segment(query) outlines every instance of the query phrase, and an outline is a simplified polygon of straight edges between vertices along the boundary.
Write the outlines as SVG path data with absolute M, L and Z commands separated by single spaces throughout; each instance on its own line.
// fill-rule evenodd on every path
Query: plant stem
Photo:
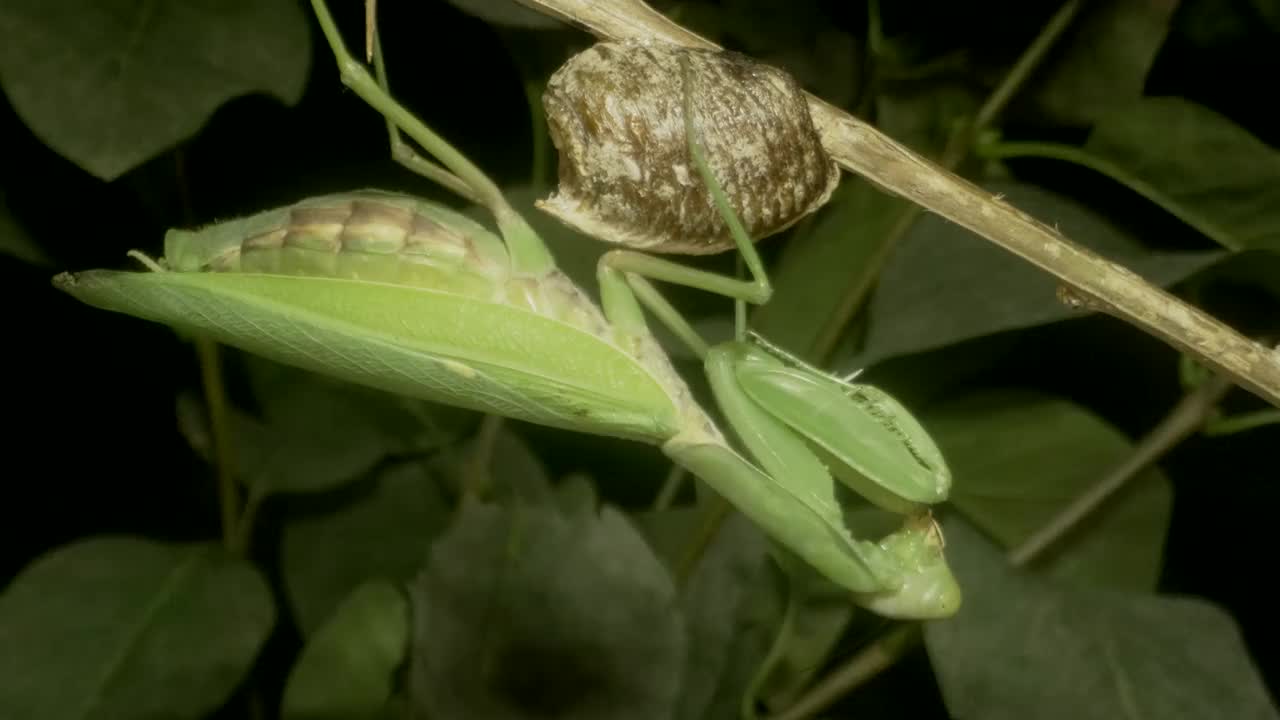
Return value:
M 769 720 L 802 720 L 812 717 L 852 690 L 894 664 L 923 638 L 919 623 L 905 623 L 895 627 L 812 687 L 793 705 L 777 715 L 773 716 Z
M 487 413 L 482 420 L 466 464 L 462 481 L 462 496 L 475 500 L 485 497 L 491 488 L 491 476 L 492 460 L 496 441 L 504 420 L 503 416 Z
M 669 472 L 654 501 L 652 508 L 653 512 L 661 512 L 667 510 L 680 490 L 687 472 L 682 466 L 673 463 Z
M 782 658 L 788 643 L 793 635 L 795 623 L 800 604 L 800 584 L 789 566 L 785 571 L 787 580 L 784 614 L 768 651 L 743 695 L 740 713 L 742 720 L 757 720 L 759 716 L 756 710 L 756 702 L 773 670 Z
M 1050 19 L 1004 77 L 999 85 L 987 98 L 977 113 L 973 122 L 974 132 L 980 132 L 988 128 L 1005 108 L 1018 91 L 1031 77 L 1052 48 L 1070 26 L 1084 3 L 1079 0 L 1067 0 Z
M 1249 430 L 1266 425 L 1280 423 L 1280 410 L 1274 409 L 1267 409 L 1239 415 L 1213 419 L 1204 430 L 1205 435 L 1216 436 L 1227 435 Z
M 718 533 L 720 528 L 732 509 L 728 502 L 718 494 L 711 494 L 704 509 L 703 521 L 695 531 L 678 562 L 675 573 L 677 587 L 683 590 L 696 567 L 699 561 Z
M 200 337 L 195 340 L 201 372 L 203 391 L 208 408 L 221 515 L 222 538 L 225 547 L 234 552 L 238 552 L 238 527 L 239 495 L 234 472 L 234 460 L 231 439 L 231 423 L 222 377 L 219 345 L 211 339 Z
M 1099 481 L 1064 508 L 1049 521 L 1009 553 L 1008 560 L 1014 567 L 1024 567 L 1070 533 L 1080 522 L 1141 472 L 1152 465 L 1162 456 L 1204 425 L 1217 404 L 1232 387 L 1230 382 L 1220 376 L 1214 376 L 1192 392 L 1184 396 L 1169 414 L 1138 443 L 1130 454 Z

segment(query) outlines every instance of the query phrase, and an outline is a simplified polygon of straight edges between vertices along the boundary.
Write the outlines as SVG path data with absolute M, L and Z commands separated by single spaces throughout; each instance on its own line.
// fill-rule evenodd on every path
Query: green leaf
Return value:
M 432 478 L 420 463 L 409 462 L 379 472 L 330 494 L 289 498 L 288 515 L 282 523 L 281 561 L 286 597 L 301 633 L 311 635 L 353 589 L 371 579 L 408 582 L 423 564 L 430 541 L 445 526 L 450 511 Z
M 0 191 L 0 253 L 4 253 L 30 264 L 48 266 L 53 264 L 35 242 L 12 216 L 4 193 Z
M 534 30 L 557 29 L 566 27 L 560 20 L 527 7 L 514 0 L 447 0 L 451 5 L 466 13 L 489 23 L 520 29 Z
M 513 503 L 550 506 L 558 502 L 547 471 L 540 458 L 522 437 L 512 430 L 509 421 L 497 416 L 487 416 L 485 421 L 489 426 L 484 426 L 465 442 L 445 449 L 431 461 L 430 467 L 444 482 L 450 494 L 461 495 L 477 488 L 482 489 L 486 498 L 492 498 L 501 503 Z
M 951 717 L 996 720 L 1034 718 L 1045 720 L 1112 720 L 1116 718 L 1159 718 L 1163 720 L 1229 720 L 1275 718 L 1279 715 L 1230 615 L 1203 600 L 1075 587 L 1013 571 L 1004 561 L 1002 553 L 962 520 L 949 518 L 945 528 L 949 555 L 966 590 L 965 604 L 953 619 L 924 625 L 927 648 Z
M 975 392 L 930 408 L 923 420 L 946 457 L 955 478 L 950 503 L 972 523 L 1009 549 L 1019 546 L 1077 498 L 1087 492 L 1133 452 L 1132 442 L 1103 420 L 1065 399 L 1025 391 Z M 1128 486 L 1093 513 L 1087 522 L 1036 564 L 1057 577 L 1120 589 L 1153 590 L 1160 577 L 1164 544 L 1170 520 L 1172 492 L 1168 479 L 1153 467 L 1130 481 Z
M 785 600 L 785 579 L 772 563 L 768 539 L 743 516 L 735 512 L 725 519 L 698 561 L 683 590 L 680 603 L 688 630 L 688 655 L 678 706 L 674 717 L 691 719 L 735 717 L 778 631 Z M 669 567 L 676 567 L 707 516 L 702 508 L 681 508 L 638 515 L 634 519 Z
M 446 440 L 444 433 L 423 427 L 420 419 L 398 404 L 395 396 L 271 363 L 259 362 L 250 367 L 259 368 L 253 377 L 258 402 L 262 407 L 262 421 L 245 413 L 236 413 L 237 459 L 244 483 L 258 494 L 320 492 L 359 478 L 390 454 L 427 449 Z
M 685 639 L 672 582 L 659 561 L 623 515 L 607 506 L 598 516 L 566 518 L 555 506 L 501 508 L 467 503 L 447 533 L 433 544 L 428 565 L 412 590 L 415 629 L 410 692 L 415 710 L 425 717 L 492 718 L 546 718 L 607 720 L 663 718 L 671 715 L 684 667 Z
M 1080 164 L 1122 183 L 1222 246 L 1234 250 L 1257 249 L 1280 250 L 1280 153 L 1219 113 L 1178 97 L 1147 97 L 1103 115 L 1082 147 L 1044 143 L 996 143 L 980 150 L 984 156 L 999 158 L 1034 156 L 1054 158 Z
M 1148 73 L 1168 33 L 1171 17 L 1178 3 L 1147 0 L 1119 0 L 1086 7 L 1051 56 L 1051 60 L 1036 72 L 1036 79 L 1027 99 L 1036 109 L 1061 124 L 1090 125 L 1106 112 L 1142 97 Z
M 237 96 L 264 92 L 291 106 L 300 99 L 309 69 L 311 51 L 309 27 L 298 3 L 282 0 L 227 0 L 220 2 L 139 2 L 128 0 L 86 0 L 52 3 L 41 0 L 12 0 L 0 6 L 0 35 L 8 39 L 0 47 L 0 83 L 20 117 L 44 143 L 101 179 L 110 181 L 196 134 L 218 107 Z
M 292 670 L 284 692 L 282 716 L 287 720 L 353 720 L 378 717 L 392 697 L 395 671 L 404 660 L 409 645 L 410 623 L 408 600 L 397 587 L 387 582 L 371 582 L 360 586 L 349 595 L 310 639 Z
M 0 717 L 51 720 L 126 718 L 205 718 L 226 702 L 256 658 L 274 624 L 275 610 L 267 583 L 252 566 L 212 544 L 164 544 L 134 537 L 95 537 L 56 549 L 26 566 L 0 597 Z
M 933 214 L 923 215 L 893 250 L 868 309 L 868 328 L 864 348 L 852 365 L 865 366 L 890 357 L 920 352 L 991 334 L 1061 321 L 1080 315 L 1056 299 L 1057 279 L 992 243 Z M 1000 181 L 983 184 L 986 189 L 1003 195 L 1004 201 L 1060 228 L 1072 240 L 1118 262 L 1158 286 L 1167 288 L 1226 256 L 1222 251 L 1178 252 L 1150 251 L 1098 214 L 1067 198 L 1030 185 Z

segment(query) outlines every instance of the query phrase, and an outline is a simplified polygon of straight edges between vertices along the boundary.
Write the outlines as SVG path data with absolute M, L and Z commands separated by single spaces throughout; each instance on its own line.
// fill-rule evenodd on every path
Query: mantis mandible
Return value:
M 639 252 L 616 250 L 603 255 L 598 266 L 600 305 L 558 270 L 545 244 L 484 173 L 389 94 L 380 52 L 375 52 L 377 79 L 349 53 L 323 0 L 311 2 L 345 84 L 386 119 L 397 161 L 489 209 L 500 234 L 443 205 L 374 189 L 327 195 L 194 230 L 170 229 L 159 262 L 135 252 L 149 272 L 95 270 L 57 275 L 55 285 L 90 305 L 171 326 L 291 365 L 400 394 L 556 427 L 649 443 L 703 481 L 779 543 L 851 593 L 853 601 L 885 616 L 924 619 L 950 616 L 959 607 L 960 591 L 943 555 L 941 534 L 928 509 L 947 498 L 951 478 L 943 458 L 923 427 L 895 399 L 870 386 L 850 383 L 808 366 L 739 327 L 735 339 L 710 347 L 645 278 L 690 285 L 733 297 L 742 318 L 744 302 L 764 303 L 770 294 L 763 265 L 705 159 L 690 99 L 697 90 L 684 76 L 684 121 L 690 157 L 754 277 L 750 282 L 715 276 Z M 748 456 L 734 448 L 688 388 L 646 325 L 645 308 L 701 356 L 716 403 Z M 837 495 L 837 479 L 878 507 L 902 517 L 899 528 L 875 541 L 854 536 Z M 400 131 L 437 158 L 439 165 L 404 149 Z

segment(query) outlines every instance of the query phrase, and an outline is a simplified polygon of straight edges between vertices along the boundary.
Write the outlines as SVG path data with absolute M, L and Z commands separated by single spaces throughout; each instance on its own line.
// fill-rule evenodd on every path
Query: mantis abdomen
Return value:
M 534 278 L 513 273 L 502 241 L 477 222 L 427 201 L 377 190 L 322 196 L 195 230 L 170 230 L 159 272 L 142 273 L 101 271 L 59 276 L 54 282 L 86 302 L 210 336 L 277 360 L 399 393 L 544 424 L 662 443 L 678 432 L 688 402 L 688 390 L 653 342 L 623 347 L 593 301 L 558 269 Z

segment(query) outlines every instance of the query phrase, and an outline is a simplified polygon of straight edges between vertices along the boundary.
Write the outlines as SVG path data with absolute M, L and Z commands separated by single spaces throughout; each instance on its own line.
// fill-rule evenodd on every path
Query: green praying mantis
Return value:
M 170 229 L 160 261 L 133 252 L 148 271 L 91 270 L 57 275 L 54 285 L 90 305 L 164 324 L 291 365 L 396 393 L 549 426 L 649 443 L 696 476 L 786 548 L 850 593 L 854 602 L 888 617 L 923 619 L 950 617 L 960 605 L 960 591 L 944 557 L 942 536 L 929 510 L 948 496 L 951 478 L 942 455 L 920 423 L 892 397 L 873 387 L 837 378 L 788 355 L 745 329 L 744 304 L 767 302 L 770 287 L 760 258 L 707 163 L 691 99 L 697 90 L 686 74 L 682 82 L 688 155 L 728 226 L 753 280 L 721 277 L 636 251 L 611 249 L 598 264 L 599 305 L 557 269 L 549 249 L 485 174 L 390 95 L 379 51 L 374 62 L 377 79 L 349 53 L 323 0 L 311 3 L 346 85 L 386 119 L 394 146 L 401 131 L 440 162 L 399 152 L 397 160 L 490 210 L 499 233 L 442 204 L 372 189 L 327 195 L 193 230 Z M 710 347 L 646 278 L 706 289 L 733 298 L 740 318 L 735 339 Z M 646 309 L 701 357 L 717 407 L 746 454 L 735 448 L 692 394 L 647 326 Z M 878 539 L 860 538 L 848 524 L 837 481 L 899 520 L 897 529 Z

